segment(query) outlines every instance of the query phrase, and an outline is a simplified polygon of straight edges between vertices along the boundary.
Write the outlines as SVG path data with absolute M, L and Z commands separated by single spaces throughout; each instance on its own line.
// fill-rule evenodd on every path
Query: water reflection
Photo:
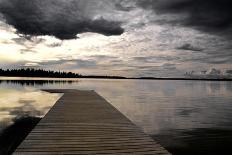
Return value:
M 11 119 L 17 115 L 24 114 L 37 116 L 41 116 L 49 109 L 48 105 L 43 103 L 54 102 L 54 100 L 46 101 L 50 94 L 36 90 L 50 88 L 65 89 L 63 88 L 76 89 L 95 90 L 137 125 L 143 129 L 147 133 L 151 135 L 174 154 L 205 154 L 209 154 L 218 150 L 224 151 L 222 149 L 227 150 L 232 143 L 230 140 L 232 129 L 231 130 L 232 120 L 232 83 L 224 81 L 163 81 L 141 80 L 106 80 L 82 79 L 77 82 L 69 83 L 47 83 L 43 85 L 39 84 L 32 84 L 28 86 L 13 83 L 0 83 L 2 90 L 0 88 L 0 108 L 4 108 L 0 112 L 0 123 L 4 123 L 3 117 Z M 11 95 L 6 95 L 10 88 Z M 10 103 L 14 103 L 12 108 Z M 208 142 L 209 146 L 205 143 Z M 219 147 L 213 147 L 217 145 Z
M 0 154 L 4 155 L 5 154 L 10 154 L 20 143 L 40 119 L 40 118 L 44 116 L 50 108 L 62 94 L 52 94 L 38 90 L 34 88 L 28 87 L 22 87 L 21 83 L 13 81 L 12 84 L 18 84 L 16 88 L 11 86 L 10 85 L 8 89 L 3 83 L 0 83 L 1 88 L 0 89 Z
M 232 99 L 232 90 L 227 88 L 231 88 L 231 82 L 198 81 L 135 81 L 80 81 L 78 88 L 91 88 L 96 90 L 118 109 L 137 125 L 159 142 L 173 154 L 191 154 L 195 155 L 202 154 L 224 154 L 230 150 L 232 131 L 231 124 L 232 126 L 232 107 L 231 103 Z
M 161 144 L 161 145 L 165 146 L 168 150 L 174 154 L 181 155 L 200 155 L 204 154 L 217 155 L 222 155 L 227 154 L 231 151 L 232 137 L 232 131 L 231 129 L 205 128 L 195 128 L 197 129 L 187 130 L 179 130 L 165 131 L 161 133 L 158 135 L 153 135 L 153 138 L 158 139 Z
M 55 84 L 71 84 L 79 81 L 73 80 L 75 81 L 71 80 L 54 80 L 50 79 L 49 81 L 49 79 L 45 80 L 39 80 L 41 79 L 36 80 L 32 79 L 34 80 L 28 80 L 30 79 L 24 80 L 16 80 L 18 79 L 12 80 L 11 80 L 4 79 L 0 80 L 0 85 L 1 83 L 14 84 L 24 86 L 35 86 L 40 85 L 44 86 L 42 85 Z
M 27 87 L 19 89 L 7 88 L 0 88 L 0 128 L 4 128 L 5 126 L 6 125 L 12 123 L 12 119 L 16 117 L 24 116 L 25 115 L 32 116 L 41 117 L 46 114 L 46 113 L 55 102 L 61 95 L 59 94 L 52 94 L 38 90 L 32 88 L 28 88 Z
M 39 117 L 24 116 L 17 118 L 13 119 L 13 123 L 2 130 L 0 136 L 0 154 L 3 155 L 7 155 L 12 154 L 17 147 L 25 138 L 28 134 L 40 120 L 41 118 Z

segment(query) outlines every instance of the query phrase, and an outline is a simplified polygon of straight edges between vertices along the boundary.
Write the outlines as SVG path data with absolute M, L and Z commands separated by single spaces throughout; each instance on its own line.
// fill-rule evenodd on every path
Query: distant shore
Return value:
M 57 77 L 39 77 L 21 76 L 0 76 L 0 80 L 49 80 L 54 81 L 52 80 L 59 81 L 64 81 L 68 80 L 69 81 L 81 79 L 117 79 L 137 80 L 173 80 L 180 81 L 184 80 L 193 81 L 232 81 L 232 79 L 213 79 L 195 78 L 164 78 L 146 77 L 137 77 L 139 78 L 131 77 L 124 77 L 106 76 L 90 76 L 72 77 L 61 78 Z M 57 80 L 60 79 L 62 80 Z
M 81 79 L 85 78 L 92 79 L 127 79 L 146 80 L 184 80 L 211 81 L 232 81 L 232 78 L 211 78 L 191 77 L 183 77 L 179 78 L 159 77 L 126 77 L 122 76 L 104 75 L 82 75 L 77 73 L 61 71 L 55 71 L 39 69 L 29 68 L 24 68 L 20 69 L 0 69 L 0 77 L 5 77 L 32 78 L 47 78 L 58 79 L 56 78 L 63 79 Z

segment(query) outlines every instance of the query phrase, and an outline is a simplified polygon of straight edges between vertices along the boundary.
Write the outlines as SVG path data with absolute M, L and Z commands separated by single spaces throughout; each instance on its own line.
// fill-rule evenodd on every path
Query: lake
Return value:
M 17 118 L 28 116 L 31 117 L 43 117 L 53 104 L 60 98 L 62 94 L 50 94 L 39 89 L 66 89 L 94 90 L 107 100 L 134 123 L 172 153 L 175 154 L 226 154 L 226 151 L 230 151 L 230 147 L 232 143 L 232 82 L 220 81 L 190 81 L 146 80 L 118 80 L 96 79 L 82 79 L 73 81 L 70 79 L 59 79 L 62 80 L 45 79 L 47 80 L 36 78 L 32 79 L 24 78 L 6 78 L 2 77 L 0 80 L 0 130 L 2 131 L 9 126 L 13 124 Z

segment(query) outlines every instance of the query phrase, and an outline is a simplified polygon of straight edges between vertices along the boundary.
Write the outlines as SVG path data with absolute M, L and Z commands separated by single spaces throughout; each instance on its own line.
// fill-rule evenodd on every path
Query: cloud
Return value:
M 12 38 L 11 40 L 15 42 L 17 44 L 21 45 L 25 45 L 25 42 L 29 41 L 25 38 L 23 37 L 19 37 L 17 38 Z
M 97 66 L 97 62 L 94 60 L 90 60 L 74 59 L 61 59 L 57 60 L 51 60 L 40 62 L 35 63 L 33 62 L 29 62 L 25 63 L 25 65 L 28 64 L 34 64 L 34 66 L 41 67 L 49 67 L 47 68 L 57 67 L 61 66 L 65 68 L 66 69 L 71 69 L 88 68 L 95 68 Z
M 39 64 L 34 62 L 27 62 L 22 65 L 21 66 L 21 67 L 30 68 L 30 67 L 35 68 L 39 67 Z
M 119 58 L 115 56 L 105 55 L 93 55 L 88 57 L 91 59 L 95 59 L 94 60 L 99 61 L 112 60 L 110 59 L 116 60 Z
M 58 47 L 62 46 L 62 42 L 55 42 L 51 44 L 47 44 L 48 47 Z
M 14 38 L 10 39 L 15 42 L 17 44 L 28 47 L 28 44 L 33 44 L 34 45 L 42 43 L 44 43 L 46 40 L 42 38 L 34 37 L 26 37 L 20 36 L 22 37 Z
M 36 53 L 38 52 L 30 49 L 20 49 L 20 54 L 31 53 Z
M 135 9 L 135 6 L 130 3 L 132 1 L 128 0 L 118 0 L 120 1 L 116 1 L 115 6 L 116 9 L 122 11 L 126 11 L 127 12 L 132 10 Z
M 195 47 L 192 45 L 188 43 L 184 44 L 183 45 L 176 48 L 177 49 L 184 50 L 197 51 L 202 51 L 204 50 L 198 47 Z
M 135 61 L 145 63 L 157 62 L 172 61 L 180 61 L 181 59 L 182 58 L 176 55 L 169 56 L 167 55 L 158 55 L 156 56 L 140 56 L 134 57 L 132 58 L 134 62 Z
M 227 70 L 218 69 L 214 68 L 209 68 L 211 69 L 201 71 L 199 72 L 194 71 L 188 72 L 187 72 L 185 76 L 187 77 L 196 78 L 205 78 L 216 79 L 227 78 L 231 79 L 232 77 L 232 70 L 229 69 Z
M 167 63 L 166 63 L 162 65 L 163 69 L 170 70 L 175 70 L 176 68 L 175 64 Z
M 154 10 L 155 13 L 160 14 L 173 14 L 178 16 L 174 19 L 162 19 L 162 22 L 165 23 L 172 21 L 172 25 L 173 24 L 188 26 L 192 27 L 199 30 L 210 33 L 224 36 L 231 37 L 232 31 L 232 1 L 228 0 L 138 0 L 137 5 L 143 8 L 148 9 Z
M 39 62 L 33 63 L 35 62 L 26 62 L 24 66 L 30 66 L 32 63 L 32 66 L 43 67 L 53 68 L 54 66 L 55 68 L 59 67 L 59 66 L 69 70 L 76 69 L 98 69 L 106 68 L 110 69 L 114 67 L 118 66 L 118 67 L 122 65 L 122 61 L 118 59 L 119 58 L 115 56 L 103 55 L 91 55 L 93 56 L 88 56 L 84 59 L 66 58 L 61 58 L 57 60 L 51 60 Z
M 0 12 L 3 16 L 8 24 L 14 26 L 18 33 L 28 36 L 38 36 L 45 35 L 54 36 L 59 39 L 63 40 L 68 39 L 75 39 L 77 34 L 88 32 L 92 32 L 102 34 L 107 36 L 114 35 L 118 35 L 123 34 L 124 30 L 121 26 L 121 22 L 117 21 L 106 20 L 101 16 L 97 14 L 96 10 L 93 9 L 94 6 L 97 6 L 96 1 L 86 0 L 48 0 L 44 1 L 38 0 L 0 0 Z
M 209 70 L 206 72 L 206 74 L 211 75 L 212 75 L 216 76 L 221 74 L 221 71 L 222 70 L 213 68 Z
M 226 70 L 226 72 L 224 73 L 231 75 L 232 77 L 232 70 Z

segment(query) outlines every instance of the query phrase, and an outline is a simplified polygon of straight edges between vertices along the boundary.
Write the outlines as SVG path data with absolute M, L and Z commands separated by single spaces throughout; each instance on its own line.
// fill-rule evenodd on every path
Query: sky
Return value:
M 132 77 L 174 77 L 193 76 L 216 77 L 232 77 L 232 0 L 0 0 L 0 68 L 16 68 L 29 67 L 55 70 L 70 71 L 87 75 L 114 75 Z

